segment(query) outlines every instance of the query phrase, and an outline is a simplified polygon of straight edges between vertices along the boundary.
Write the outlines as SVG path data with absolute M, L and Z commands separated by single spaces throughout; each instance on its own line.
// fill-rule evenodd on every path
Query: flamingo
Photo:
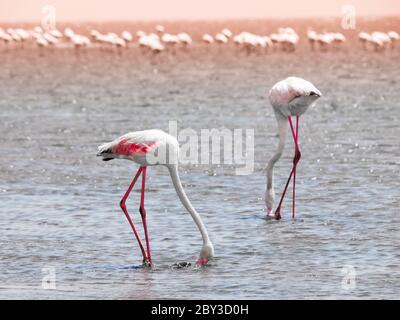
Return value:
M 41 34 L 44 32 L 42 28 L 39 26 L 35 26 L 33 29 L 34 32 Z
M 317 39 L 320 49 L 323 51 L 327 51 L 334 39 L 331 33 L 324 33 L 318 35 L 318 41 Z
M 132 41 L 133 39 L 133 38 L 132 34 L 128 31 L 123 31 L 121 35 L 121 37 L 124 41 L 128 43 Z
M 312 52 L 315 48 L 315 44 L 318 40 L 318 33 L 311 29 L 310 28 L 307 32 L 308 41 L 309 41 Z
M 215 37 L 215 41 L 221 44 L 227 44 L 228 42 L 228 38 L 223 34 L 222 33 L 218 33 Z
M 335 48 L 340 48 L 346 41 L 346 40 L 345 36 L 341 33 L 340 33 L 337 32 L 332 34 L 333 38 L 333 44 L 337 47 Z
M 64 36 L 63 35 L 59 30 L 55 29 L 51 30 L 48 32 L 54 37 L 60 39 Z
M 387 33 L 391 41 L 392 47 L 393 50 L 395 47 L 395 43 L 400 40 L 400 35 L 395 31 L 390 31 Z
M 37 38 L 36 41 L 37 46 L 41 48 L 48 47 L 49 44 L 47 40 L 44 38 L 40 36 L 40 37 Z
M 191 215 L 201 234 L 203 243 L 199 258 L 196 263 L 201 266 L 207 264 L 214 254 L 214 249 L 205 226 L 202 221 L 201 217 L 193 207 L 186 194 L 183 188 L 179 177 L 177 161 L 179 153 L 179 145 L 177 140 L 172 136 L 160 130 L 147 130 L 143 131 L 131 132 L 118 138 L 111 142 L 99 146 L 97 156 L 102 156 L 104 161 L 108 161 L 117 158 L 130 160 L 136 162 L 140 166 L 125 194 L 120 202 L 120 206 L 126 217 L 130 225 L 137 240 L 143 256 L 143 263 L 147 266 L 152 266 L 152 262 L 146 220 L 146 212 L 144 204 L 146 172 L 148 166 L 159 165 L 163 165 L 167 167 L 171 176 L 173 184 L 180 200 L 184 206 Z M 140 206 L 139 211 L 142 219 L 145 236 L 146 246 L 146 252 L 138 233 L 128 212 L 126 206 L 126 201 L 131 191 L 140 175 L 142 175 Z M 163 154 L 165 159 L 161 160 L 155 159 Z
M 227 37 L 229 39 L 231 38 L 233 34 L 232 33 L 229 29 L 225 28 L 220 32 Z
M 358 34 L 358 38 L 362 46 L 365 51 L 367 49 L 367 45 L 371 40 L 371 35 L 369 33 L 365 32 L 361 32 Z
M 13 40 L 13 39 L 9 34 L 5 32 L 0 30 L 0 37 L 4 42 L 7 46 L 7 44 L 12 42 Z
M 387 34 L 383 32 L 373 32 L 371 35 L 371 41 L 370 41 L 374 46 L 376 51 L 383 50 L 387 48 L 390 44 L 391 43 L 391 39 L 388 34 Z
M 191 39 L 190 35 L 184 32 L 182 32 L 175 35 L 177 36 L 180 43 L 184 45 L 183 46 L 187 47 L 188 46 L 192 43 L 192 39 Z
M 301 78 L 295 77 L 290 77 L 277 83 L 273 86 L 269 93 L 269 99 L 274 111 L 278 123 L 279 141 L 277 151 L 269 161 L 267 167 L 267 185 L 265 198 L 267 210 L 267 217 L 271 217 L 278 220 L 281 219 L 280 210 L 290 181 L 293 176 L 293 193 L 292 218 L 295 219 L 295 196 L 296 174 L 296 168 L 301 156 L 298 142 L 299 124 L 300 117 L 318 98 L 322 96 L 321 92 L 311 83 Z M 283 192 L 277 208 L 273 215 L 272 211 L 275 196 L 273 179 L 274 173 L 274 166 L 282 155 L 286 140 L 287 125 L 289 122 L 295 145 L 295 156 L 293 162 L 293 166 Z M 296 116 L 296 123 L 294 128 L 292 120 L 292 116 Z
M 49 45 L 53 45 L 54 46 L 59 42 L 58 38 L 55 37 L 49 33 L 45 32 L 42 36 L 48 43 Z
M 67 38 L 72 39 L 75 34 L 75 33 L 71 28 L 67 28 L 64 30 L 64 34 Z
M 161 35 L 165 32 L 165 27 L 162 25 L 157 25 L 156 28 L 155 27 L 157 33 Z
M 204 42 L 208 44 L 210 44 L 214 42 L 214 38 L 209 34 L 204 34 L 202 38 L 203 42 Z

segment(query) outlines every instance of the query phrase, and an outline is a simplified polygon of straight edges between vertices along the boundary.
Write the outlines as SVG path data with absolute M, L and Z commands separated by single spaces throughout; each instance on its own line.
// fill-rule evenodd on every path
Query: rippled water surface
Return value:
M 191 299 L 342 298 L 400 298 L 399 186 L 400 162 L 400 49 L 380 54 L 348 48 L 338 52 L 312 53 L 305 47 L 294 54 L 239 55 L 233 50 L 210 49 L 196 46 L 187 52 L 153 57 L 144 56 L 136 49 L 127 50 L 121 56 L 95 49 L 76 55 L 71 48 L 40 53 L 35 49 L 1 52 L 0 87 L 0 142 L 1 146 L 0 177 L 0 298 L 95 298 L 114 299 L 187 298 Z M 189 197 L 202 216 L 214 243 L 216 256 L 208 267 L 175 269 L 172 264 L 183 261 L 195 262 L 201 246 L 201 238 L 193 222 L 180 203 L 165 168 L 148 168 L 146 204 L 155 269 L 142 269 L 140 252 L 118 204 L 137 167 L 127 161 L 101 162 L 95 155 L 98 145 L 128 131 L 155 128 L 168 130 L 168 120 L 179 120 L 179 128 L 247 128 L 255 130 L 255 169 L 252 175 L 237 176 L 232 165 L 185 165 L 181 167 L 181 177 Z M 277 222 L 264 220 L 265 165 L 277 146 L 276 122 L 266 98 L 266 91 L 277 81 L 289 75 L 297 75 L 312 81 L 325 95 L 301 120 L 300 138 L 303 157 L 298 168 L 298 220 L 293 224 L 290 218 L 290 194 L 283 207 L 283 220 Z M 276 182 L 279 195 L 290 169 L 293 147 L 291 141 L 276 169 Z M 43 290 L 41 284 L 47 268 L 55 268 L 57 290 Z M 141 230 L 137 208 L 139 193 L 133 192 L 128 206 Z M 355 287 L 343 285 L 346 270 L 355 270 Z

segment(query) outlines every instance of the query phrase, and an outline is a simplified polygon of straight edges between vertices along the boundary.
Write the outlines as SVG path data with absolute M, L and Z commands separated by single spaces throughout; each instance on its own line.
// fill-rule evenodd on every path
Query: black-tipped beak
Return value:
M 310 94 L 310 96 L 318 97 L 318 98 L 322 96 L 321 92 L 317 91 L 319 92 L 313 91 L 311 91 Z

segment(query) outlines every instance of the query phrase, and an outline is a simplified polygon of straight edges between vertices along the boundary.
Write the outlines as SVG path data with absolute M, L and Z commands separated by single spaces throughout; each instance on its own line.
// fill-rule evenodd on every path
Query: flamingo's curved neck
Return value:
M 176 191 L 182 203 L 191 215 L 199 230 L 202 236 L 203 240 L 203 244 L 211 244 L 208 233 L 202 220 L 198 212 L 194 209 L 185 192 L 182 186 L 178 171 L 177 165 L 169 165 L 168 168 Z
M 269 160 L 267 168 L 267 183 L 266 198 L 267 206 L 272 209 L 272 204 L 274 196 L 274 165 L 280 158 L 282 156 L 286 141 L 287 123 L 288 125 L 287 119 L 281 115 L 276 113 L 276 116 L 278 124 L 279 141 L 277 150 L 273 157 Z

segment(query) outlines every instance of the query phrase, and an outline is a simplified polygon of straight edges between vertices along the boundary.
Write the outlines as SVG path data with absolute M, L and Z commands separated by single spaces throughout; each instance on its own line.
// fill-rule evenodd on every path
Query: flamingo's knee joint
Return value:
M 126 205 L 124 200 L 122 199 L 120 202 L 120 206 L 122 210 L 125 210 L 126 209 Z

